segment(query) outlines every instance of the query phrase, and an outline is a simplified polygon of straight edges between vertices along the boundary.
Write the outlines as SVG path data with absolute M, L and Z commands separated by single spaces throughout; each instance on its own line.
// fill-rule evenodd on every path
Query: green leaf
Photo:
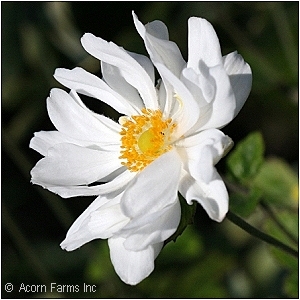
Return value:
M 230 210 L 235 213 L 241 216 L 242 217 L 248 217 L 255 209 L 257 205 L 258 204 L 262 194 L 260 190 L 258 189 L 252 188 L 248 193 L 236 192 L 231 194 L 229 204 L 230 202 Z
M 264 144 L 262 135 L 258 132 L 254 132 L 249 134 L 245 139 L 238 143 L 235 149 L 229 156 L 227 160 L 227 166 L 229 171 L 229 175 L 236 181 L 247 185 L 254 177 L 257 173 L 263 162 L 264 158 Z
M 282 160 L 276 158 L 272 158 L 264 162 L 259 172 L 255 178 L 253 183 L 255 187 L 259 188 L 262 192 L 265 200 L 272 204 L 279 204 L 283 206 L 287 206 L 296 207 L 298 204 L 298 179 L 296 173 L 292 170 L 290 166 Z

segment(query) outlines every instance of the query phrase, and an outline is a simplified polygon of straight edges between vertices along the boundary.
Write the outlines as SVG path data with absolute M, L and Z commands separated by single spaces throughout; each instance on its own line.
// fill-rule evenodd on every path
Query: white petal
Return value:
M 108 85 L 116 92 L 133 105 L 137 111 L 137 112 L 131 114 L 135 114 L 140 113 L 140 111 L 144 106 L 144 104 L 137 90 L 131 85 L 127 82 L 121 74 L 119 69 L 116 67 L 106 63 L 102 61 L 101 64 L 101 68 L 103 76 L 103 78 Z
M 216 83 L 216 90 L 214 99 L 211 103 L 212 106 L 210 119 L 208 121 L 202 128 L 198 128 L 202 130 L 212 128 L 220 128 L 224 126 L 230 122 L 234 118 L 234 114 L 236 107 L 236 102 L 229 78 L 222 64 L 209 69 L 210 74 L 214 79 Z
M 150 275 L 150 274 L 154 269 L 154 261 L 161 249 L 164 243 L 161 243 L 149 246 L 147 249 L 139 251 L 132 251 L 126 250 L 123 244 L 124 242 L 124 238 L 118 237 L 113 237 L 108 240 L 108 244 L 110 249 L 110 256 L 116 272 L 123 281 L 128 284 L 133 285 L 137 284 Z
M 109 105 L 117 111 L 123 114 L 129 115 L 137 113 L 138 109 L 134 102 L 130 102 L 130 97 L 128 100 L 123 98 L 123 97 L 112 89 L 102 80 L 98 77 L 86 71 L 81 68 L 77 67 L 71 70 L 60 68 L 56 69 L 54 76 L 57 81 L 69 88 L 75 90 L 80 93 L 100 100 Z
M 182 140 L 178 143 L 177 148 L 179 152 L 185 159 L 186 163 L 185 167 L 188 171 L 196 180 L 201 181 L 208 183 L 213 176 L 214 170 L 213 166 L 220 160 L 226 151 L 232 144 L 232 140 L 222 132 L 216 129 L 210 129 L 201 132 L 192 136 L 186 138 Z
M 243 60 L 242 56 L 235 51 L 223 57 L 224 67 L 226 71 L 229 76 L 230 81 L 236 100 L 236 106 L 234 114 L 236 116 L 244 104 L 249 95 L 251 89 L 252 83 L 252 74 L 250 66 Z
M 134 22 L 137 30 L 140 35 L 143 39 L 148 52 L 154 64 L 158 62 L 163 64 L 172 72 L 178 77 L 186 63 L 183 58 L 177 45 L 173 42 L 169 41 L 168 30 L 166 26 L 163 22 L 159 21 L 154 21 L 149 23 L 145 26 L 138 20 L 137 16 L 133 13 Z
M 181 80 L 183 81 L 199 104 L 199 106 L 203 106 L 210 102 L 214 99 L 216 88 L 216 83 L 213 77 L 209 73 L 209 69 L 204 66 L 204 63 L 202 69 L 201 67 L 198 74 L 191 68 L 185 68 L 182 72 Z
M 111 124 L 107 127 L 107 118 L 99 116 L 95 117 L 95 114 L 79 105 L 77 100 L 72 97 L 66 92 L 60 89 L 52 89 L 50 95 L 47 100 L 47 106 L 49 117 L 57 130 L 73 138 L 93 142 L 91 141 L 116 144 L 120 139 L 119 132 L 112 129 Z M 119 125 L 115 125 L 115 128 L 120 128 Z M 103 118 L 103 122 L 99 121 Z
M 86 243 L 98 237 L 97 235 L 88 231 L 87 225 L 90 219 L 91 212 L 95 211 L 104 204 L 110 200 L 109 198 L 99 196 L 95 199 L 81 215 L 77 218 L 68 231 L 65 239 L 60 246 L 67 251 L 71 251 L 76 249 Z
M 139 54 L 133 52 L 127 51 L 127 53 L 139 63 L 147 73 L 151 80 L 154 85 L 155 83 L 155 72 L 154 67 L 152 62 L 147 56 Z
M 123 235 L 125 232 L 128 235 L 124 243 L 124 247 L 128 250 L 133 250 L 135 251 L 142 250 L 148 247 L 149 245 L 165 241 L 168 238 L 175 232 L 179 224 L 181 216 L 181 209 L 179 199 L 175 203 L 168 206 L 158 211 L 147 216 L 143 216 L 134 218 L 121 230 L 119 234 Z
M 73 90 L 70 90 L 69 95 L 73 98 L 75 102 L 81 106 L 86 112 L 90 114 L 97 119 L 102 123 L 115 132 L 119 133 L 120 131 L 120 125 L 111 119 L 109 118 L 94 112 L 95 111 L 90 110 L 83 102 L 76 91 L 76 90 L 71 89 Z
M 94 239 L 98 239 L 99 238 L 104 239 L 109 237 L 128 222 L 128 219 L 116 208 L 119 204 L 121 195 L 111 198 L 105 196 L 101 196 L 97 197 L 81 215 L 77 218 L 68 231 L 65 240 L 61 243 L 61 247 L 67 251 L 71 251 L 76 249 L 86 243 Z
M 147 108 L 154 109 L 158 109 L 158 106 L 155 88 L 151 79 L 143 67 L 134 59 L 122 48 L 111 42 L 108 42 L 89 33 L 85 33 L 81 40 L 83 46 L 85 50 L 98 59 L 119 68 L 121 74 L 127 82 L 137 89 Z
M 192 67 L 196 72 L 199 68 L 199 63 L 201 60 L 209 67 L 216 66 L 222 62 L 222 58 L 219 40 L 213 27 L 207 20 L 200 18 L 195 17 L 191 17 L 188 21 L 188 60 L 187 67 Z
M 192 204 L 193 200 L 197 201 L 205 210 L 211 219 L 215 221 L 220 222 L 224 219 L 228 210 L 228 202 L 229 204 L 228 194 L 224 183 L 218 173 L 215 170 L 211 181 L 207 184 L 203 182 L 196 181 L 196 180 L 186 173 L 182 179 L 180 183 L 180 192 L 186 200 L 188 204 Z
M 106 207 L 101 208 L 96 211 L 91 212 L 90 216 L 90 220 L 88 224 L 88 230 L 96 234 L 101 238 L 108 238 L 125 226 L 130 219 L 123 215 L 121 211 L 120 205 L 119 203 L 115 204 L 105 203 L 111 205 L 105 205 Z
M 135 177 L 125 191 L 121 203 L 121 207 L 125 215 L 132 218 L 143 215 L 147 215 L 160 210 L 166 206 L 177 201 L 177 193 L 181 167 L 181 163 L 180 158 L 176 152 L 172 150 L 162 155 L 150 164 Z
M 35 132 L 33 137 L 30 141 L 29 147 L 33 149 L 38 152 L 44 156 L 46 156 L 49 148 L 57 144 L 62 143 L 69 143 L 84 147 L 91 148 L 108 151 L 118 151 L 120 146 L 119 143 L 115 144 L 104 144 L 100 142 L 98 143 L 94 142 L 75 139 L 64 134 L 58 131 L 41 131 L 39 132 Z
M 119 159 L 118 160 L 119 152 L 113 152 L 99 151 L 65 143 L 66 144 L 58 144 L 48 150 L 47 156 L 38 162 L 31 172 L 32 182 L 44 186 L 55 186 L 87 184 L 97 181 L 121 167 Z
M 157 62 L 157 68 L 162 77 L 162 80 L 166 83 L 166 87 L 172 86 L 174 95 L 173 102 L 177 101 L 179 104 L 179 111 L 177 116 L 173 116 L 173 120 L 177 122 L 178 124 L 177 132 L 178 136 L 184 135 L 189 129 L 193 127 L 198 120 L 200 114 L 200 110 L 199 105 L 195 100 L 190 92 L 182 82 L 171 72 L 163 65 Z
M 46 156 L 49 148 L 52 147 L 56 144 L 65 142 L 69 142 L 69 137 L 65 135 L 58 131 L 41 131 L 39 132 L 35 132 L 33 137 L 30 141 L 29 147 L 33 149 L 38 152 L 44 156 Z
M 136 174 L 126 170 L 108 183 L 90 186 L 78 185 L 80 186 L 48 186 L 47 189 L 59 195 L 64 198 L 68 198 L 76 196 L 89 196 L 102 195 L 118 191 L 122 191 L 136 175 Z

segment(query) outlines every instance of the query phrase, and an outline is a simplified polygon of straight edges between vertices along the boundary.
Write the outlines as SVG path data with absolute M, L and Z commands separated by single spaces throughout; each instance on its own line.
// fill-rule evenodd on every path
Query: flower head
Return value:
M 224 183 L 214 167 L 231 145 L 231 139 L 218 130 L 233 119 L 242 107 L 250 92 L 252 76 L 250 66 L 235 52 L 222 57 L 218 38 L 211 24 L 204 19 L 193 17 L 189 19 L 188 62 L 184 61 L 177 45 L 169 40 L 167 27 L 161 22 L 156 20 L 144 26 L 133 13 L 134 22 L 138 32 L 143 39 L 150 58 L 126 51 L 120 47 L 88 33 L 83 36 L 81 42 L 86 51 L 101 61 L 102 79 L 80 68 L 56 70 L 54 76 L 59 82 L 71 89 L 70 94 L 58 88 L 52 90 L 47 101 L 48 114 L 57 130 L 36 133 L 29 145 L 44 156 L 31 171 L 32 181 L 63 197 L 98 196 L 72 225 L 60 247 L 69 251 L 73 250 L 94 239 L 108 239 L 112 263 L 117 273 L 123 281 L 129 284 L 137 284 L 151 273 L 154 267 L 154 260 L 162 248 L 165 240 L 175 233 L 180 221 L 181 213 L 178 192 L 185 198 L 188 204 L 198 201 L 214 221 L 222 221 L 228 210 L 228 196 Z M 122 115 L 117 123 L 88 109 L 81 100 L 78 93 L 90 96 L 108 104 Z M 154 77 L 154 66 L 158 71 L 162 79 L 156 85 Z

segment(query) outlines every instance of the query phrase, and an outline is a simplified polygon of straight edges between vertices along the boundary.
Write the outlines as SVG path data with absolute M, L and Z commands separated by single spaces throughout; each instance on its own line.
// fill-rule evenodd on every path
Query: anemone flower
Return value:
M 102 79 L 80 68 L 55 70 L 54 78 L 70 89 L 69 93 L 60 89 L 52 89 L 47 100 L 48 115 L 57 130 L 36 132 L 29 145 L 44 156 L 31 171 L 32 182 L 64 197 L 85 196 L 98 196 L 70 227 L 65 239 L 61 244 L 61 248 L 71 251 L 94 239 L 108 239 L 111 260 L 118 275 L 125 283 L 135 285 L 145 278 L 154 270 L 154 261 L 167 239 L 176 232 L 181 218 L 181 207 L 178 197 L 179 192 L 191 206 L 194 200 L 203 207 L 211 219 L 222 222 L 228 210 L 228 194 L 223 181 L 215 168 L 216 163 L 224 156 L 232 144 L 232 140 L 219 130 L 236 116 L 249 95 L 252 81 L 251 69 L 239 54 L 234 52 L 222 57 L 218 38 L 211 24 L 203 18 L 191 17 L 188 21 L 188 62 L 184 60 L 177 45 L 169 40 L 167 27 L 160 21 L 154 21 L 144 26 L 133 13 L 134 23 L 138 32 L 143 39 L 150 58 L 126 51 L 112 42 L 108 42 L 89 33 L 84 34 L 81 40 L 82 45 L 87 52 L 101 61 Z M 117 122 L 91 111 L 85 105 L 77 94 L 88 95 L 109 105 L 122 115 Z M 155 83 L 154 67 L 161 78 Z

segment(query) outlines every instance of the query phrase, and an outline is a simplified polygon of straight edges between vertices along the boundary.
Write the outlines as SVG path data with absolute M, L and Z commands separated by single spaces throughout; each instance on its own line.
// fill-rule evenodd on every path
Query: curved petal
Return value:
M 130 102 L 131 98 L 124 99 L 122 96 L 112 89 L 102 80 L 98 77 L 90 73 L 79 67 L 77 67 L 71 70 L 60 68 L 55 70 L 54 76 L 56 80 L 68 88 L 73 89 L 82 94 L 98 99 L 107 104 L 113 108 L 120 113 L 128 115 L 135 114 L 139 111 L 139 108 L 135 102 L 131 101 Z
M 173 102 L 177 101 L 179 105 L 178 114 L 171 116 L 175 122 L 179 124 L 177 131 L 178 136 L 184 135 L 189 129 L 193 127 L 198 120 L 200 113 L 199 104 L 195 100 L 190 92 L 182 82 L 179 78 L 178 78 L 168 69 L 163 65 L 157 62 L 156 66 L 162 78 L 165 83 L 166 88 L 170 89 L 171 86 L 174 94 L 173 97 Z
M 140 114 L 140 110 L 144 107 L 144 104 L 136 88 L 135 88 L 127 82 L 121 74 L 119 68 L 109 64 L 101 61 L 101 68 L 104 80 L 113 90 L 121 95 L 128 101 L 137 109 Z M 126 52 L 129 54 L 142 65 L 153 82 L 154 85 L 154 68 L 150 60 L 146 56 L 140 55 L 134 53 Z
M 30 140 L 29 147 L 38 152 L 44 156 L 46 156 L 49 148 L 55 146 L 53 145 L 66 142 L 70 142 L 70 138 L 62 133 L 58 131 L 39 131 L 41 132 L 36 132 L 34 133 L 34 137 Z M 73 142 L 75 141 L 71 138 Z M 85 145 L 80 145 L 83 146 L 87 146 Z
M 125 239 L 121 237 L 113 237 L 108 239 L 108 243 L 110 250 L 110 257 L 116 272 L 121 279 L 126 283 L 134 286 L 150 275 L 154 268 L 154 261 L 161 249 L 164 243 L 155 244 L 150 246 L 144 250 L 138 251 L 131 251 L 126 249 L 123 244 L 124 244 Z
M 120 73 L 118 68 L 106 63 L 102 62 L 101 63 L 101 71 L 102 69 L 103 78 L 108 85 L 116 92 L 129 101 L 133 104 L 137 111 L 128 113 L 130 112 L 125 113 L 125 115 L 130 115 L 140 113 L 140 111 L 144 106 L 144 104 L 137 90 L 126 81 Z M 118 111 L 122 113 L 120 110 Z
M 180 192 L 186 200 L 188 204 L 192 204 L 193 200 L 197 201 L 205 210 L 211 219 L 215 221 L 220 222 L 225 218 L 227 211 L 228 213 L 229 199 L 228 194 L 224 183 L 219 174 L 214 170 L 212 179 L 208 184 L 201 182 L 197 181 L 188 174 L 186 173 L 181 180 L 179 190 Z
M 224 126 L 230 122 L 234 118 L 234 114 L 236 107 L 236 101 L 235 96 L 233 92 L 229 78 L 222 64 L 209 69 L 210 75 L 214 78 L 216 85 L 215 95 L 214 99 L 211 103 L 212 107 L 211 111 L 211 115 L 209 119 L 205 125 L 197 130 L 202 130 L 212 128 L 220 128 Z M 200 118 L 202 117 L 200 114 Z
M 46 156 L 49 148 L 57 144 L 64 143 L 69 143 L 88 148 L 97 149 L 105 151 L 113 151 L 111 152 L 119 151 L 119 147 L 120 147 L 119 143 L 113 144 L 104 144 L 100 142 L 99 143 L 75 139 L 64 134 L 58 131 L 41 131 L 39 132 L 35 132 L 33 137 L 30 141 L 29 147 L 33 149 L 38 152 L 44 156 Z
M 155 66 L 157 62 L 164 64 L 175 76 L 179 77 L 182 70 L 186 63 L 183 58 L 177 45 L 173 42 L 169 41 L 168 29 L 164 23 L 160 21 L 154 21 L 149 23 L 145 26 L 138 20 L 137 16 L 133 12 L 133 17 L 136 28 L 138 32 L 144 41 L 147 50 Z
M 216 90 L 216 83 L 214 79 L 210 74 L 208 68 L 202 63 L 198 74 L 191 68 L 187 68 L 183 69 L 181 79 L 189 89 L 199 104 L 199 106 L 203 106 L 210 102 L 214 99 Z
M 65 240 L 60 244 L 61 248 L 70 251 L 74 250 L 78 248 L 84 244 L 96 238 L 95 235 L 89 234 L 87 230 L 87 226 L 90 216 L 90 212 L 94 211 L 110 200 L 105 197 L 98 197 L 94 200 L 80 216 L 76 219 L 67 232 Z
M 81 140 L 93 142 L 99 142 L 116 144 L 120 139 L 119 133 L 111 128 L 111 126 L 107 126 L 107 119 L 103 116 L 95 117 L 94 113 L 84 108 L 70 95 L 66 92 L 60 89 L 52 89 L 47 100 L 47 107 L 49 116 L 56 129 L 70 137 Z M 116 124 L 116 128 L 120 127 Z M 102 118 L 104 121 L 100 122 Z
M 131 218 L 143 216 L 156 212 L 162 209 L 166 206 L 175 202 L 177 198 L 177 193 L 179 181 L 181 166 L 180 158 L 174 149 L 159 157 L 151 163 L 134 178 L 126 189 L 121 202 L 121 207 L 125 215 Z
M 120 124 L 109 118 L 94 112 L 94 111 L 91 110 L 84 104 L 79 96 L 75 90 L 70 90 L 69 95 L 74 99 L 76 103 L 80 106 L 89 114 L 90 114 L 98 120 L 104 125 L 106 126 L 114 132 L 117 133 L 119 133 L 121 128 Z
M 185 167 L 188 172 L 198 181 L 204 181 L 205 183 L 209 183 L 214 174 L 214 170 L 213 166 L 219 161 L 233 143 L 231 139 L 222 132 L 216 129 L 209 129 L 196 134 L 192 136 L 186 138 L 180 141 L 177 146 L 179 153 L 183 153 L 186 163 Z
M 127 82 L 137 89 L 143 100 L 145 104 L 146 108 L 157 109 L 158 107 L 156 92 L 155 88 L 151 79 L 143 67 L 122 48 L 111 42 L 108 42 L 89 33 L 83 35 L 81 40 L 82 44 L 86 51 L 98 59 L 119 68 L 121 74 Z
M 235 51 L 223 57 L 224 68 L 229 76 L 230 81 L 236 100 L 236 107 L 234 112 L 234 116 L 236 116 L 244 104 L 250 93 L 251 88 L 252 84 L 252 72 L 250 66 L 243 60 L 242 56 Z
M 122 228 L 129 222 L 129 218 L 123 215 L 119 203 L 115 204 L 111 203 L 107 203 L 105 205 L 96 211 L 91 212 L 90 216 L 90 220 L 88 226 L 89 231 L 98 235 L 98 237 L 103 239 L 108 238 L 112 236 Z
M 128 54 L 140 64 L 147 73 L 153 84 L 155 84 L 155 72 L 154 67 L 152 62 L 147 56 L 143 55 L 133 52 L 127 51 Z
M 169 205 L 161 210 L 146 216 L 137 217 L 132 219 L 118 234 L 124 236 L 124 233 L 126 233 L 126 240 L 124 243 L 124 247 L 128 250 L 138 251 L 141 250 L 146 249 L 149 245 L 165 241 L 167 239 L 176 231 L 180 221 L 181 215 L 181 209 L 179 199 L 173 204 Z
M 87 186 L 89 185 L 58 186 L 48 186 L 47 189 L 59 195 L 64 198 L 68 198 L 76 196 L 90 196 L 103 195 L 118 191 L 124 190 L 125 188 L 136 175 L 136 174 L 126 170 L 107 183 L 97 185 Z
M 104 239 L 109 237 L 120 228 L 126 224 L 129 220 L 116 208 L 120 202 L 121 194 L 113 198 L 109 198 L 105 196 L 101 196 L 97 197 L 81 215 L 77 218 L 68 231 L 65 240 L 61 244 L 62 249 L 69 251 L 75 250 L 91 240 L 100 238 Z
M 48 150 L 47 156 L 38 162 L 31 172 L 32 182 L 46 187 L 49 186 L 55 186 L 87 184 L 92 183 L 108 175 L 121 167 L 120 160 L 118 159 L 119 153 L 117 152 L 110 152 L 95 150 L 78 146 L 72 144 L 62 143 L 63 144 L 58 144 Z
M 208 67 L 212 67 L 218 65 L 222 63 L 222 58 L 219 40 L 215 31 L 213 27 L 207 20 L 200 18 L 195 17 L 191 17 L 188 21 L 188 60 L 187 67 L 192 68 L 198 73 L 200 61 L 203 61 Z

